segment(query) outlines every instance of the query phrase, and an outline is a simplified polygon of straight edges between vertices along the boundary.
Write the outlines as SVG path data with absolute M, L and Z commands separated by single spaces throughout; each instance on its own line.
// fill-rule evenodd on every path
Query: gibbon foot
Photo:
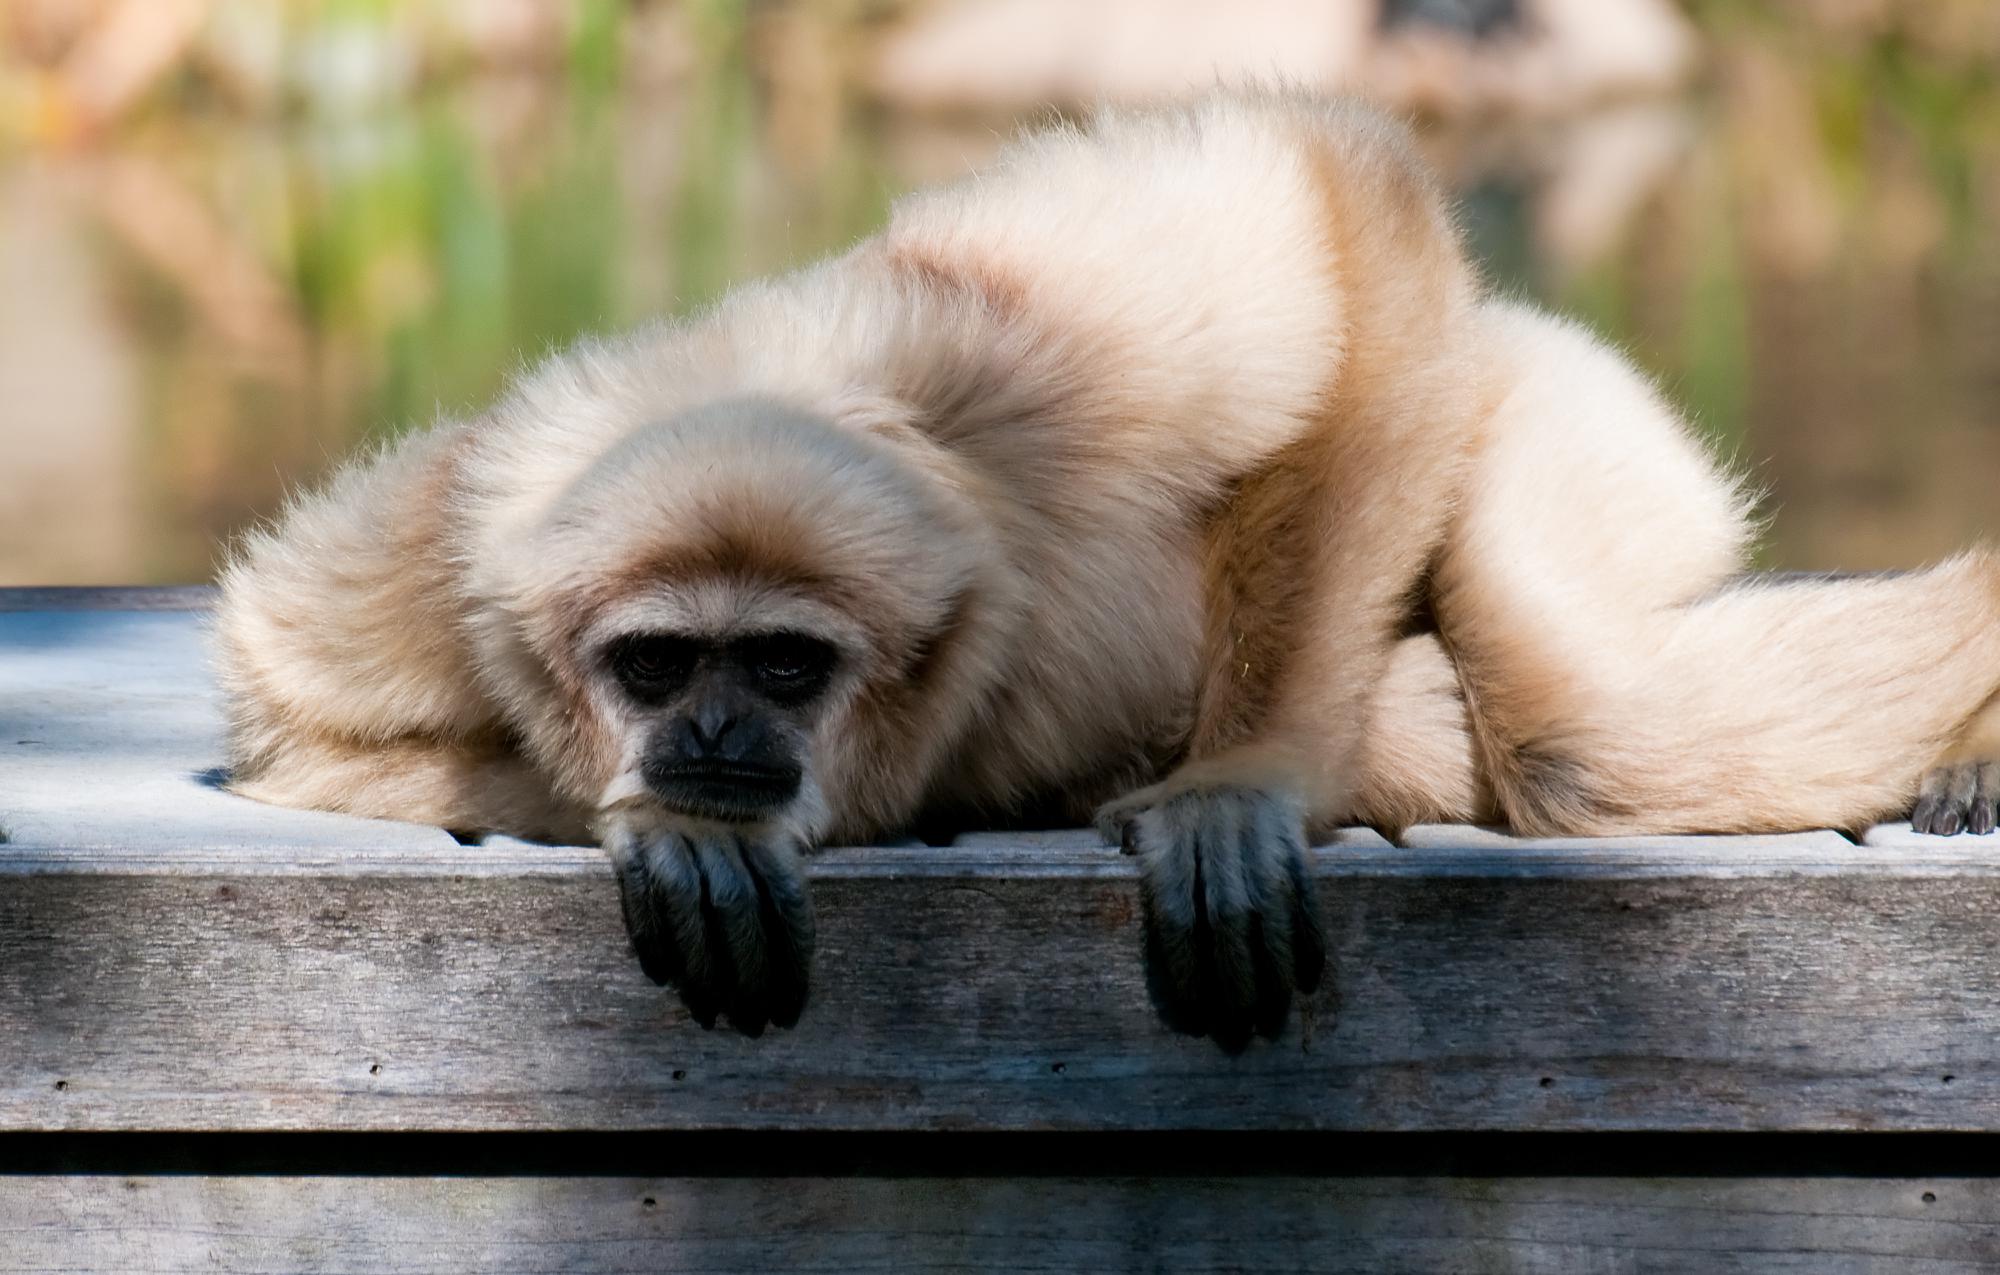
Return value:
M 1977 834 L 1993 832 L 2000 819 L 2000 761 L 1952 763 L 1935 767 L 1924 774 L 1910 819 L 1913 831 L 1938 835 L 1953 835 L 1962 831 Z
M 1294 990 L 1308 994 L 1319 988 L 1325 965 L 1325 945 L 1307 865 L 1303 818 L 1296 804 L 1273 793 L 1228 784 L 1161 795 L 1142 793 L 1107 806 L 1098 816 L 1104 835 L 1140 859 L 1149 986 L 1166 1024 L 1188 1034 L 1213 1036 L 1226 1050 L 1244 1049 L 1253 1033 L 1274 1039 L 1285 1026 Z
M 746 1035 L 759 1036 L 768 1024 L 793 1027 L 805 1006 L 816 927 L 797 847 L 785 841 L 766 842 L 726 828 L 694 830 L 663 829 L 644 833 L 616 828 L 606 842 L 616 866 L 625 923 L 643 970 L 656 984 L 676 986 L 687 1009 L 704 1027 L 713 1029 L 719 1011 Z

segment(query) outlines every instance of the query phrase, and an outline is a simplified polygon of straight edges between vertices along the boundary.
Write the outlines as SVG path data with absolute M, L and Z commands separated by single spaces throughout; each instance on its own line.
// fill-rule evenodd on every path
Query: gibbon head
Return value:
M 846 802 L 900 798 L 894 790 L 918 781 L 942 724 L 935 703 L 962 694 L 972 673 L 955 637 L 984 605 L 978 597 L 992 557 L 971 501 L 922 448 L 770 401 L 732 399 L 633 431 L 593 463 L 560 497 L 532 539 L 516 614 L 557 702 L 543 738 L 529 742 L 578 798 L 604 809 L 647 808 L 685 819 L 782 826 L 813 836 L 850 822 Z

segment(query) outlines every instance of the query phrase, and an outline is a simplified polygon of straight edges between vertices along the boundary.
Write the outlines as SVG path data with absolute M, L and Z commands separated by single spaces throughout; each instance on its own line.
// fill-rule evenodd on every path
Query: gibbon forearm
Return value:
M 230 717 L 231 785 L 238 792 L 276 803 L 430 822 L 465 830 L 506 830 L 546 835 L 556 828 L 581 829 L 574 816 L 557 817 L 543 783 L 513 755 L 500 714 L 484 692 L 468 647 L 449 534 L 454 520 L 455 460 L 464 443 L 464 426 L 449 426 L 411 437 L 341 474 L 324 490 L 292 503 L 281 530 L 248 536 L 223 571 L 214 628 L 218 671 Z
M 1337 288 L 1344 322 L 1339 358 L 1326 360 L 1327 379 L 1306 430 L 1266 468 L 1241 483 L 1216 519 L 1205 550 L 1208 585 L 1207 659 L 1187 779 L 1293 785 L 1312 823 L 1323 827 L 1354 816 L 1364 709 L 1389 668 L 1392 645 L 1457 503 L 1475 437 L 1484 384 L 1474 354 L 1473 276 L 1431 181 L 1410 155 L 1386 140 L 1329 129 L 1309 134 L 1306 154 L 1325 229 L 1319 264 Z
M 545 777 L 528 764 L 504 733 L 449 739 L 421 736 L 366 742 L 294 732 L 231 777 L 230 788 L 241 795 L 281 805 L 430 824 L 462 835 L 500 832 L 523 837 L 578 845 L 592 837 L 589 811 L 557 798 Z

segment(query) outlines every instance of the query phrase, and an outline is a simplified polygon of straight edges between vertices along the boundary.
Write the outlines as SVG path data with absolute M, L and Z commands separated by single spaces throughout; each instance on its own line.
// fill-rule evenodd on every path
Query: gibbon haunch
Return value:
M 272 802 L 606 844 L 641 961 L 706 1023 L 790 1024 L 804 1006 L 813 927 L 798 852 L 942 822 L 1090 817 L 1141 859 L 1151 972 L 1169 1021 L 1233 1045 L 1277 1030 L 1325 964 L 1304 847 L 1335 825 L 1504 820 L 1527 834 L 1733 832 L 1863 824 L 1907 811 L 1927 770 L 1925 827 L 1992 826 L 2000 747 L 2000 570 L 1985 552 L 1891 579 L 1742 581 L 1750 502 L 1624 359 L 1573 325 L 1484 293 L 1437 188 L 1398 127 L 1359 107 L 1283 96 L 1218 95 L 1180 109 L 1117 115 L 1028 137 L 979 178 L 904 198 L 886 230 L 830 261 L 735 291 L 704 315 L 577 347 L 528 373 L 482 418 L 441 424 L 350 467 L 246 542 L 223 574 L 218 630 L 237 791 Z

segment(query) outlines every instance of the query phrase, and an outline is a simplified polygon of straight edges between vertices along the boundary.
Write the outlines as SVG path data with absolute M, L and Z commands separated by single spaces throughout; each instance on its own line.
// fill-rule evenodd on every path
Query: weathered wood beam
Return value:
M 2000 1254 L 2000 1181 L 1953 1179 L 1338 1178 L 1291 1177 L 1129 1178 L 860 1177 L 827 1179 L 710 1177 L 106 1177 L 0 1178 L 0 1273 L 216 1271 L 233 1275 L 367 1271 L 401 1275 L 477 1271 L 516 1275 L 575 1270 L 761 1272 L 986 1271 L 1109 1272 L 1278 1270 L 1363 1275 L 1387 1271 L 1644 1272 L 1956 1273 L 1991 1270 Z
M 118 611 L 203 611 L 212 605 L 215 594 L 214 587 L 203 585 L 173 586 L 52 586 L 0 588 L 0 612 Z
M 643 980 L 627 950 L 609 870 L 592 851 L 510 846 L 298 856 L 264 849 L 161 855 L 0 847 L 0 1129 L 1933 1129 L 2000 1129 L 2000 982 L 1989 937 L 2000 879 L 1985 858 L 1905 864 L 1891 851 L 1722 843 L 1701 858 L 1636 848 L 1546 851 L 1327 849 L 1318 858 L 1335 975 L 1288 1038 L 1233 1057 L 1159 1027 L 1144 994 L 1131 863 L 1108 849 L 980 847 L 829 851 L 813 865 L 822 934 L 815 997 L 800 1028 L 755 1040 L 694 1026 L 671 995 Z

